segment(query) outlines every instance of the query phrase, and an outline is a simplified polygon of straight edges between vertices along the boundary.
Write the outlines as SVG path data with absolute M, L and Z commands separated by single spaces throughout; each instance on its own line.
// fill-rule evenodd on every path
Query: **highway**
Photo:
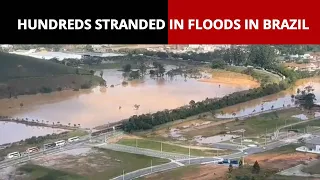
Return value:
M 42 148 L 38 152 L 27 154 L 29 153 L 23 153 L 22 152 L 21 157 L 17 158 L 7 159 L 0 161 L 0 169 L 19 164 L 28 162 L 28 161 L 37 159 L 41 158 L 46 155 L 50 154 L 54 154 L 60 152 L 77 148 L 86 147 L 90 147 L 90 141 L 92 141 L 91 143 L 98 142 L 103 142 L 109 138 L 123 134 L 124 133 L 120 131 L 118 132 L 111 132 L 99 135 L 99 136 L 92 137 L 88 136 L 81 137 L 78 141 L 70 143 L 68 143 L 64 146 L 60 147 L 55 147 L 46 149 Z
M 185 159 L 189 158 L 189 156 L 184 154 L 172 153 L 161 151 L 163 152 L 159 151 L 141 148 L 130 146 L 122 145 L 118 144 L 114 144 L 102 143 L 104 144 L 95 145 L 95 147 L 97 147 L 111 150 L 129 153 L 135 154 L 144 155 L 152 157 L 167 159 L 175 159 L 173 160 L 180 159 Z M 190 156 L 193 158 L 194 158 L 194 156 Z
M 155 173 L 161 172 L 169 170 L 173 170 L 173 169 L 181 167 L 186 165 L 190 165 L 201 164 L 208 162 L 213 163 L 215 163 L 223 159 L 220 158 L 212 157 L 196 157 L 198 158 L 194 158 L 179 160 L 171 160 L 171 162 L 164 164 L 155 166 L 151 166 L 146 168 L 141 169 L 131 172 L 127 172 L 129 173 L 123 172 L 125 173 L 121 175 L 112 179 L 113 180 L 129 180 L 134 179 L 148 175 Z

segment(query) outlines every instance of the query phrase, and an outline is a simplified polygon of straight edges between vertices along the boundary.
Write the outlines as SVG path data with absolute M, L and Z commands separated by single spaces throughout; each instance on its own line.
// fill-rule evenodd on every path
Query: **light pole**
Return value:
M 267 128 L 266 128 L 265 141 L 265 146 L 266 148 L 267 140 Z
M 190 147 L 190 143 L 189 145 L 189 165 L 190 163 L 191 154 Z

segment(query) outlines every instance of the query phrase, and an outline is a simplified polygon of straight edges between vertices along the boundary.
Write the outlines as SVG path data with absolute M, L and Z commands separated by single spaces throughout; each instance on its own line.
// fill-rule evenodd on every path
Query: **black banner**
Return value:
M 167 27 L 168 11 L 168 2 L 165 0 L 152 1 L 142 0 L 133 1 L 127 0 L 115 0 L 113 1 L 58 1 L 20 2 L 14 1 L 8 3 L 8 5 L 3 6 L 3 10 L 7 7 L 7 11 L 1 11 L 1 35 L 0 44 L 168 44 L 168 31 Z M 145 30 L 137 30 L 133 29 L 141 27 Z M 131 30 L 124 30 L 130 25 Z M 163 26 L 160 31 L 155 28 Z

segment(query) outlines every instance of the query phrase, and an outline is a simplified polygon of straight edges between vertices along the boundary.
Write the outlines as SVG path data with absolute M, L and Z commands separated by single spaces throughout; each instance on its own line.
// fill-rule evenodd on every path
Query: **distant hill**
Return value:
M 47 60 L 39 59 L 27 56 L 12 54 L 0 52 L 0 81 L 5 81 L 9 79 L 18 78 L 35 77 L 39 77 L 56 75 L 71 74 L 76 74 L 76 70 L 77 69 L 52 62 L 51 62 Z M 86 73 L 89 74 L 89 72 Z
M 7 97 L 24 94 L 35 94 L 41 92 L 48 92 L 65 89 L 80 89 L 81 87 L 86 88 L 89 86 L 100 84 L 104 82 L 104 80 L 97 76 L 93 76 L 88 70 L 80 69 L 78 70 L 75 68 L 59 64 L 42 59 L 19 55 L 0 52 L 0 98 Z

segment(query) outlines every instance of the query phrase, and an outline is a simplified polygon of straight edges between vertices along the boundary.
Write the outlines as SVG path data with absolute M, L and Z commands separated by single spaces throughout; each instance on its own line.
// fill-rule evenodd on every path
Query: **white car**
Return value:
M 21 156 L 19 152 L 12 152 L 14 153 L 9 153 L 7 156 L 7 158 L 11 159 L 12 158 L 19 158 Z

